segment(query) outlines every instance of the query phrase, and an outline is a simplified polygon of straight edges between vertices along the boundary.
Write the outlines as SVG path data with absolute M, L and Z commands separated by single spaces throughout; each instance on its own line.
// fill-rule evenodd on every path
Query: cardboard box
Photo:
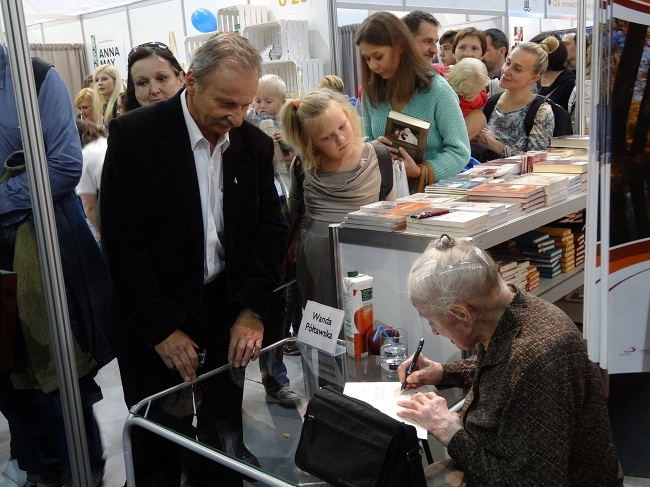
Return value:
M 344 311 L 345 315 L 344 320 L 344 333 L 345 337 L 347 354 L 352 357 L 359 359 L 367 356 L 365 335 L 373 330 L 373 278 L 367 275 L 359 274 L 355 271 L 351 271 L 342 280 Z

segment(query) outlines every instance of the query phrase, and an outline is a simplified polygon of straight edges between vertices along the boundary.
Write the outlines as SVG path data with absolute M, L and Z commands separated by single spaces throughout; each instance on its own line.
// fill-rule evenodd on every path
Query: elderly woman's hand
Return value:
M 433 392 L 426 393 L 417 393 L 407 399 L 398 401 L 398 405 L 405 409 L 396 411 L 399 417 L 407 418 L 417 422 L 424 427 L 440 441 L 444 446 L 448 446 L 451 439 L 455 433 L 463 429 L 462 422 L 458 414 L 449 412 L 445 399 Z
M 409 359 L 405 360 L 398 368 L 399 383 L 407 382 L 406 389 L 412 389 L 420 387 L 424 385 L 437 385 L 442 379 L 443 373 L 443 369 L 442 365 L 427 358 L 423 355 L 419 356 L 415 369 L 407 378 L 406 372 L 412 360 L 413 354 Z

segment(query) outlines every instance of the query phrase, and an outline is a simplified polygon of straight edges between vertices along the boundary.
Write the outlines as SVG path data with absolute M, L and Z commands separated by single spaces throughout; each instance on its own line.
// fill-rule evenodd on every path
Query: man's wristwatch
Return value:
M 259 320 L 262 321 L 262 316 L 258 313 L 249 308 L 246 308 L 246 310 L 250 315 Z

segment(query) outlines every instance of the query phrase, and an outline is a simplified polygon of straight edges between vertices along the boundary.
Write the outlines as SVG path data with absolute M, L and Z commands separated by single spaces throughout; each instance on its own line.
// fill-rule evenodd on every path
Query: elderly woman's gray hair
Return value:
M 497 265 L 489 255 L 477 247 L 469 240 L 462 239 L 456 240 L 444 234 L 440 239 L 431 244 L 413 265 L 408 280 L 408 292 L 412 303 L 419 312 L 434 315 L 448 310 L 454 303 L 470 301 L 474 297 L 486 297 L 492 294 L 502 283 Z

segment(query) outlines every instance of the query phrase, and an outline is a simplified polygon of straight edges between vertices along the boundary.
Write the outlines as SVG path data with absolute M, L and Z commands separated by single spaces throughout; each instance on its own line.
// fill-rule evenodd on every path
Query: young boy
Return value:
M 291 149 L 283 142 L 280 121 L 275 118 L 286 101 L 286 84 L 278 75 L 269 74 L 261 77 L 258 85 L 258 89 L 251 106 L 247 113 L 247 120 L 261 129 L 274 139 L 274 165 L 276 180 L 276 185 L 284 207 L 288 197 L 288 190 L 289 182 L 288 167 L 293 156 Z
M 438 59 L 440 64 L 444 66 L 448 66 L 452 65 L 456 63 L 455 57 L 453 51 L 453 43 L 457 30 L 451 30 L 446 32 L 439 38 L 439 46 Z

